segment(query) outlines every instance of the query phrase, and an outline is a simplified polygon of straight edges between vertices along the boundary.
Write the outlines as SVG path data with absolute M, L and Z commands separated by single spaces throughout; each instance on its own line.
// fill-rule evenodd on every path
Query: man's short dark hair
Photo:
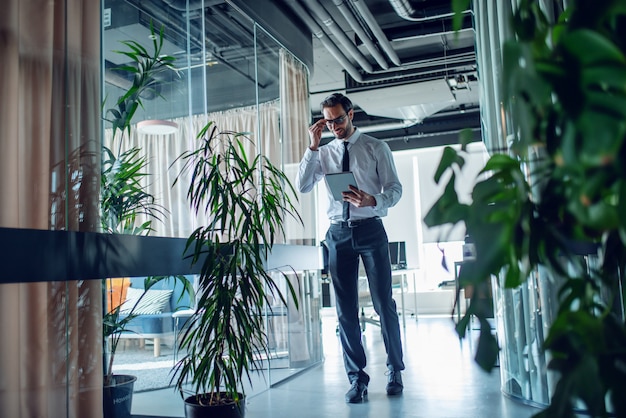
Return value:
M 353 104 L 349 98 L 340 93 L 333 93 L 324 99 L 321 103 L 321 110 L 323 111 L 324 108 L 333 107 L 340 103 L 344 110 L 347 114 L 353 108 Z

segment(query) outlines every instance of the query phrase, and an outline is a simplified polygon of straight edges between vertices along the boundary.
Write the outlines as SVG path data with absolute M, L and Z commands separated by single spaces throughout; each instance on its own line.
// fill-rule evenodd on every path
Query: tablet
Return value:
M 325 178 L 327 186 L 336 201 L 343 201 L 342 192 L 350 191 L 349 185 L 352 185 L 358 188 L 353 172 L 342 172 L 340 173 L 334 173 L 326 174 Z

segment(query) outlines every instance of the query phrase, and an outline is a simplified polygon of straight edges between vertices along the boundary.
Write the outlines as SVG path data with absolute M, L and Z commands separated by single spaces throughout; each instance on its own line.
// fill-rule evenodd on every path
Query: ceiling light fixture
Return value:
M 167 135 L 172 134 L 178 131 L 178 126 L 175 122 L 164 120 L 158 120 L 147 120 L 141 121 L 137 123 L 137 131 L 143 134 L 158 135 Z

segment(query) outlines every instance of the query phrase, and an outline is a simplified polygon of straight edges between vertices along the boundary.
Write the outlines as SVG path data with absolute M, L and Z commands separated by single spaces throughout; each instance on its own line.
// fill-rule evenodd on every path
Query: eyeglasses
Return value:
M 344 115 L 338 118 L 330 120 L 326 120 L 326 124 L 329 126 L 334 125 L 339 125 L 343 123 L 347 117 L 349 115 L 345 114 Z

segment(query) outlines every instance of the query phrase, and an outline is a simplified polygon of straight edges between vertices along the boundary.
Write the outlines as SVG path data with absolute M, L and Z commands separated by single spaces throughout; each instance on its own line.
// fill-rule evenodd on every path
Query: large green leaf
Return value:
M 465 11 L 469 9 L 471 0 L 452 0 L 452 10 L 454 14 L 453 17 L 453 27 L 456 31 L 461 29 L 464 15 L 463 14 L 464 10 Z
M 519 287 L 534 271 L 541 280 L 557 280 L 564 284 L 558 300 L 559 308 L 543 348 L 550 351 L 550 367 L 558 376 L 549 407 L 536 416 L 554 418 L 575 417 L 575 407 L 582 407 L 595 417 L 607 417 L 606 400 L 611 399 L 618 417 L 626 414 L 626 330 L 622 314 L 625 304 L 611 305 L 626 294 L 619 282 L 626 264 L 626 170 L 622 167 L 626 156 L 626 36 L 626 2 L 620 0 L 574 1 L 564 3 L 565 10 L 548 9 L 556 15 L 544 15 L 545 3 L 529 0 L 520 0 L 511 19 L 514 35 L 502 45 L 502 108 L 505 133 L 489 131 L 488 135 L 506 135 L 509 147 L 506 155 L 491 156 L 472 191 L 472 202 L 464 208 L 458 200 L 453 183 L 463 175 L 454 152 L 444 153 L 435 179 L 450 179 L 438 201 L 425 217 L 429 226 L 451 223 L 464 223 L 476 246 L 476 260 L 464 263 L 459 276 L 461 284 L 484 285 L 495 275 L 505 287 Z M 482 329 L 475 360 L 487 371 L 493 366 L 497 346 L 485 321 L 485 302 L 472 298 L 468 312 L 457 325 L 457 332 L 463 337 L 472 314 L 479 319 Z
M 439 164 L 435 172 L 434 179 L 437 184 L 439 183 L 443 174 L 449 169 L 455 166 L 462 168 L 464 164 L 464 158 L 458 154 L 454 148 L 450 147 L 445 147 Z
M 442 195 L 429 210 L 425 216 L 424 221 L 426 225 L 431 226 L 450 224 L 455 224 L 465 218 L 469 207 L 466 205 L 459 202 L 457 193 L 455 187 L 455 175 L 453 174 L 446 186 Z
M 566 50 L 577 58 L 582 66 L 596 65 L 609 66 L 616 64 L 626 65 L 626 59 L 622 50 L 609 39 L 602 35 L 600 32 L 588 29 L 579 29 L 571 32 L 561 38 L 561 43 Z

